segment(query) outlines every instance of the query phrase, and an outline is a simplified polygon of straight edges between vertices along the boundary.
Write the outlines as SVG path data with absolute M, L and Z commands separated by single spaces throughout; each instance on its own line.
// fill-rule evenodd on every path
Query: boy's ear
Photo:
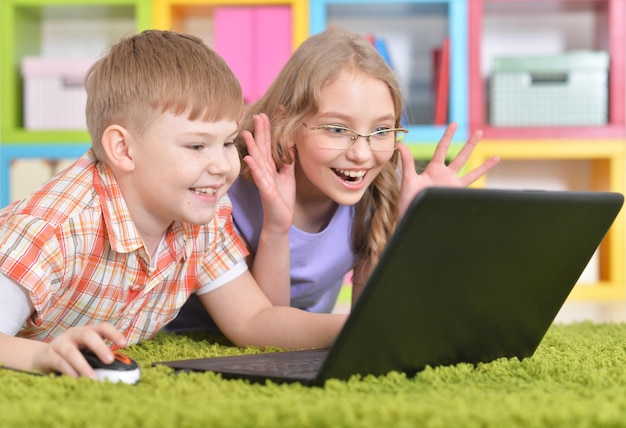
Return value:
M 130 135 L 124 127 L 117 125 L 111 125 L 104 130 L 102 138 L 102 145 L 105 153 L 111 166 L 123 171 L 127 172 L 134 169 L 134 161 L 131 148 L 129 142 Z

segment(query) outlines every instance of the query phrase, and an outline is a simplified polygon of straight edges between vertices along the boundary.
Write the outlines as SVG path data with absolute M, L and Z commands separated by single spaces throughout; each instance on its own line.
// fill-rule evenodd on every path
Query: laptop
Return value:
M 180 371 L 213 371 L 225 378 L 243 378 L 255 382 L 297 382 L 311 386 L 321 386 L 329 379 L 345 380 L 355 375 L 383 375 L 392 371 L 403 372 L 411 376 L 429 366 L 487 362 L 500 358 L 524 358 L 532 356 L 574 286 L 621 209 L 623 195 L 610 192 L 539 191 L 432 187 L 418 193 L 398 226 L 339 335 L 329 349 L 301 350 L 245 355 L 157 362 Z

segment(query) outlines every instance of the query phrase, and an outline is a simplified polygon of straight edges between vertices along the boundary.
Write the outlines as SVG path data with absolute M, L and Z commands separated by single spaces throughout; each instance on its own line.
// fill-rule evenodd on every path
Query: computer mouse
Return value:
M 113 350 L 115 358 L 114 362 L 110 364 L 106 364 L 99 359 L 96 354 L 89 350 L 84 349 L 80 351 L 94 370 L 99 381 L 103 381 L 107 380 L 114 383 L 122 382 L 129 384 L 134 384 L 138 382 L 140 377 L 140 370 L 138 364 L 133 360 L 127 356 Z

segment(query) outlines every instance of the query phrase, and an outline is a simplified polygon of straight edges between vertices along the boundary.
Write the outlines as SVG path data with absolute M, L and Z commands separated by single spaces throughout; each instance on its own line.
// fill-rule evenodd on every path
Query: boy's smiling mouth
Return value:
M 205 187 L 201 188 L 192 188 L 191 190 L 195 193 L 202 196 L 212 196 L 216 194 L 217 193 L 217 189 L 209 187 Z
M 361 170 L 357 171 L 351 170 L 343 170 L 332 168 L 332 171 L 340 178 L 345 181 L 354 182 L 358 182 L 362 181 L 368 170 Z

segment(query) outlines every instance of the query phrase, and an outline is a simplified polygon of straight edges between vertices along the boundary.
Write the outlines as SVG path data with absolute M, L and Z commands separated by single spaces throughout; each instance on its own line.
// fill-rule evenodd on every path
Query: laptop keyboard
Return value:
M 269 376 L 292 375 L 314 373 L 318 373 L 325 356 L 315 356 L 294 360 L 284 360 L 272 361 L 254 362 L 243 364 L 235 364 L 223 366 L 222 369 L 233 372 L 242 372 L 267 375 Z

